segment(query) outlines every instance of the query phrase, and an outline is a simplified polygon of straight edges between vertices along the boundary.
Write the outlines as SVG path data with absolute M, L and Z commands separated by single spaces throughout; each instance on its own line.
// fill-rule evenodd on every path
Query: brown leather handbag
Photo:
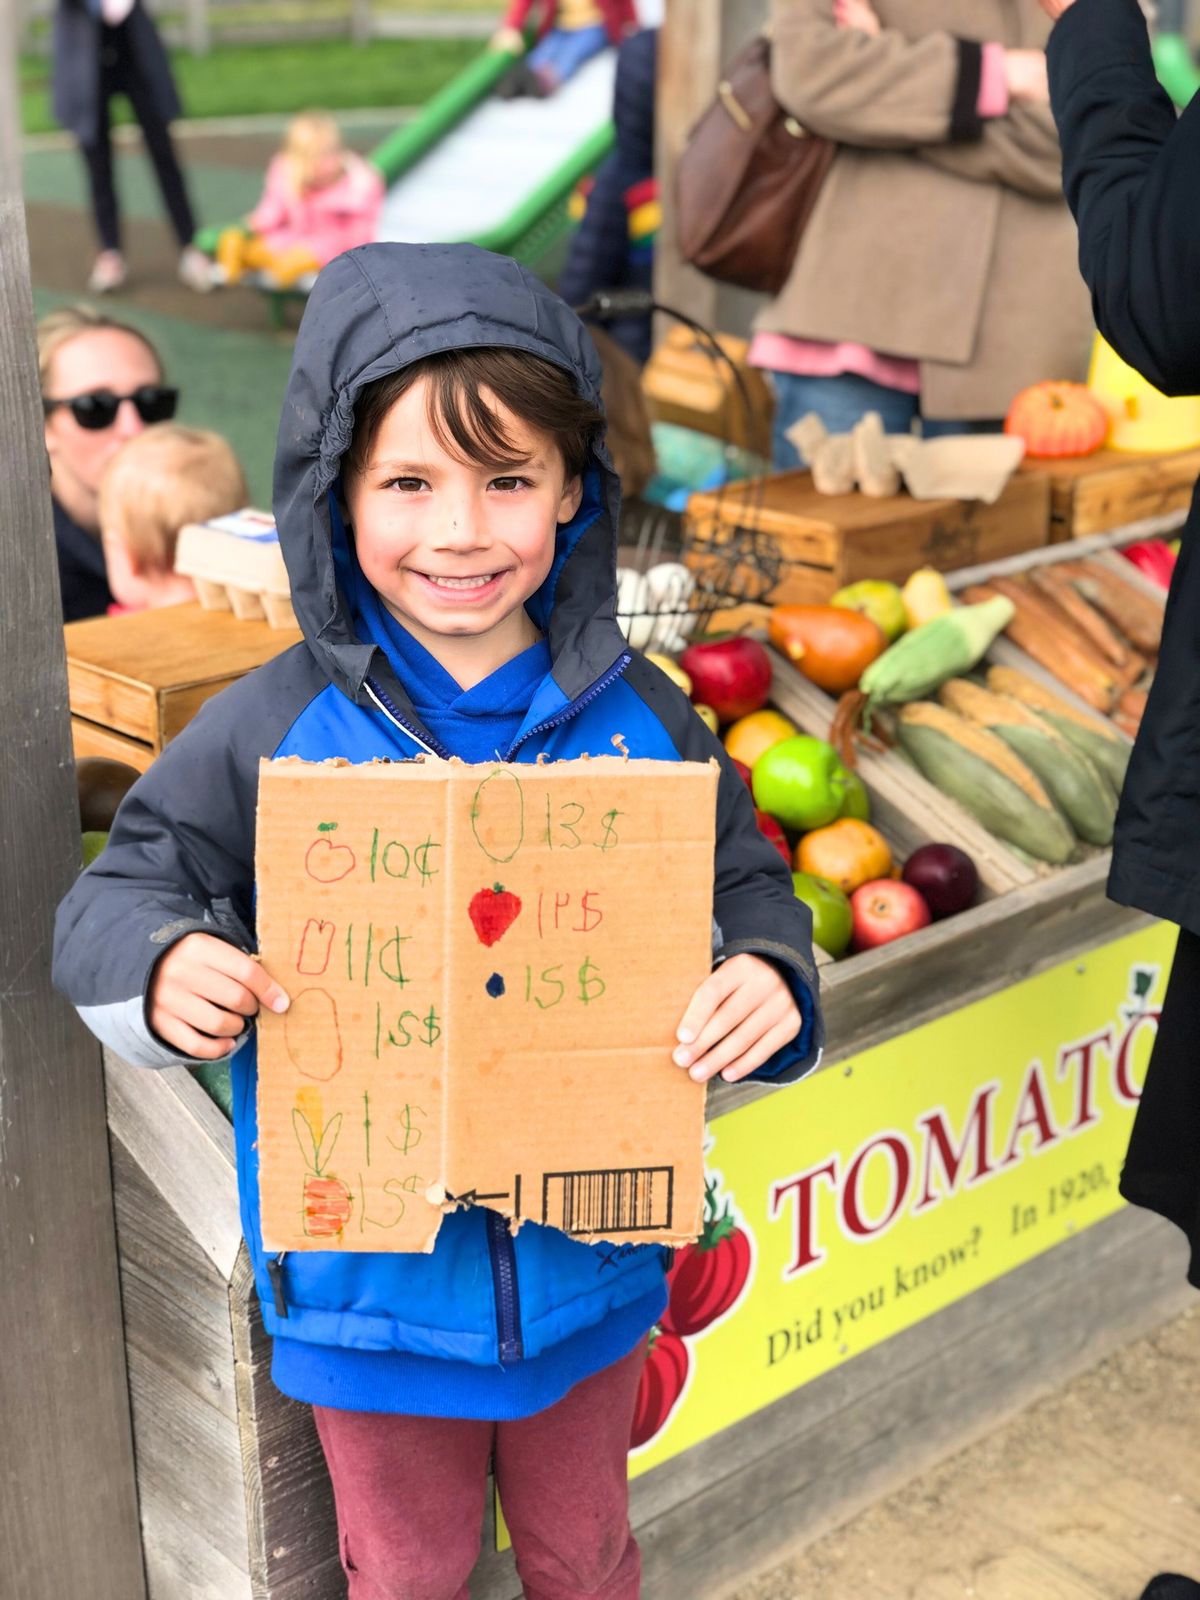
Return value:
M 754 39 L 739 55 L 719 85 L 716 98 L 692 130 L 676 171 L 676 212 L 678 241 L 683 258 L 706 274 L 721 281 L 774 295 L 783 287 L 836 150 L 836 143 L 809 131 L 777 103 L 770 84 L 770 38 L 765 32 Z

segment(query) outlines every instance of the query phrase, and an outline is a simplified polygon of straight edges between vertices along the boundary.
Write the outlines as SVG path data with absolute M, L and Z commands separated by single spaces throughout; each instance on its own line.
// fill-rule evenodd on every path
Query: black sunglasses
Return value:
M 87 430 L 99 431 L 110 427 L 115 421 L 121 404 L 127 399 L 133 404 L 143 422 L 149 424 L 170 420 L 175 415 L 179 394 L 178 389 L 157 385 L 143 385 L 128 395 L 117 395 L 106 389 L 84 393 L 70 398 L 42 400 L 46 415 L 61 407 L 69 407 L 78 426 Z

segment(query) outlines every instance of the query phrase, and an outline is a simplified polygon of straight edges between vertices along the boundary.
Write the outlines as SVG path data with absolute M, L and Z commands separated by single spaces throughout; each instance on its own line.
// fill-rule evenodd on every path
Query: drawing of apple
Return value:
M 337 823 L 322 823 L 317 826 L 321 836 L 310 845 L 305 855 L 305 870 L 311 878 L 322 883 L 333 883 L 342 880 L 356 867 L 356 857 L 350 847 L 334 843 L 327 835 L 337 828 Z
M 480 889 L 471 899 L 468 909 L 469 916 L 481 943 L 489 947 L 498 942 L 513 924 L 521 910 L 521 900 L 513 893 L 506 890 L 498 883 L 489 888 Z

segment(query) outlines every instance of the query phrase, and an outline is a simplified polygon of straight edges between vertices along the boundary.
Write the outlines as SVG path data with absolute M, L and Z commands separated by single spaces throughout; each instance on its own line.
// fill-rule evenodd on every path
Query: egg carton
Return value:
M 174 569 L 192 579 L 201 605 L 206 609 L 231 611 L 240 620 L 265 620 L 274 629 L 294 629 L 297 625 L 290 597 L 290 586 L 273 517 L 268 513 L 247 509 L 200 524 L 189 524 L 180 530 Z

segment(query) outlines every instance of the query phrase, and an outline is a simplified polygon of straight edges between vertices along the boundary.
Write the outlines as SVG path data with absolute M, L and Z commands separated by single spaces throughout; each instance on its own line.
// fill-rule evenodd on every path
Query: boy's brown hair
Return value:
M 118 451 L 105 473 L 100 490 L 99 509 L 102 538 L 122 541 L 139 569 L 151 572 L 173 571 L 177 534 L 184 525 L 239 510 L 248 503 L 249 492 L 239 460 L 227 441 L 214 432 L 167 422 L 145 428 Z
M 480 347 L 437 353 L 365 386 L 355 405 L 353 438 L 344 461 L 344 469 L 354 475 L 365 470 L 381 424 L 393 405 L 422 377 L 429 378 L 428 419 L 436 438 L 447 451 L 464 461 L 500 469 L 512 465 L 517 451 L 485 391 L 532 429 L 551 438 L 563 457 L 567 482 L 585 473 L 593 446 L 604 432 L 604 413 L 578 393 L 569 375 L 555 364 L 526 352 L 504 347 Z

